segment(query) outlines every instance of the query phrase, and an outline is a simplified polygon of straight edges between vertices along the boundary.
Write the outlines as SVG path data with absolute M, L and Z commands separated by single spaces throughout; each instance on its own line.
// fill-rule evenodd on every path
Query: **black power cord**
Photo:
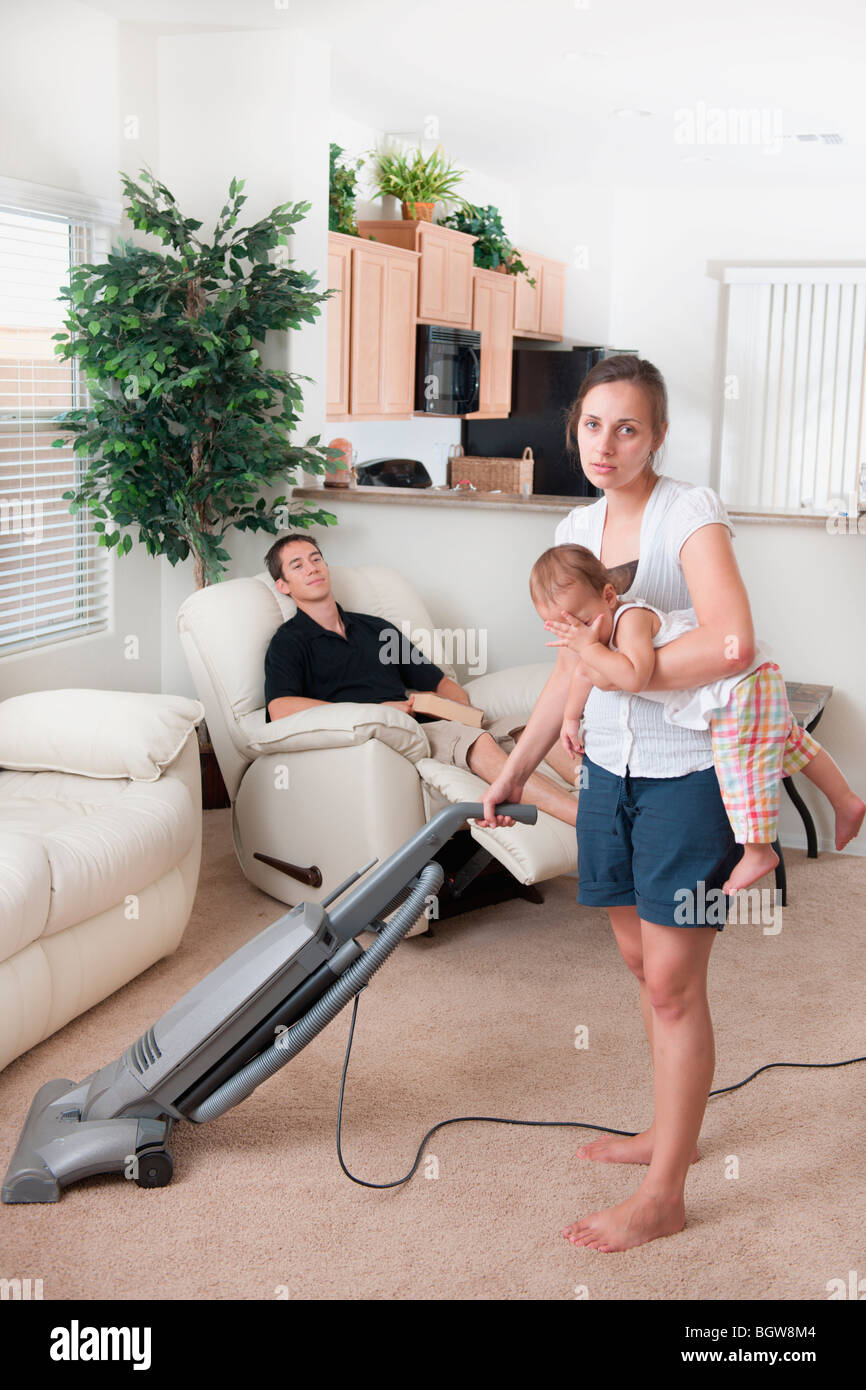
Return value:
M 632 1137 L 638 1132 L 614 1129 L 610 1127 L 574 1121 L 536 1121 L 483 1116 L 463 1116 L 447 1119 L 434 1125 L 422 1139 L 413 1166 L 406 1176 L 390 1182 L 374 1183 L 360 1179 L 349 1171 L 343 1159 L 341 1145 L 341 1133 L 344 1092 L 359 1000 L 362 990 L 355 996 L 340 1086 L 337 1127 L 337 1151 L 340 1165 L 348 1178 L 355 1183 L 369 1188 L 386 1189 L 404 1185 L 413 1177 L 418 1168 L 427 1141 L 438 1130 L 457 1123 L 472 1122 L 537 1127 L 569 1127 L 596 1130 L 603 1133 Z M 740 1082 L 709 1092 L 710 1097 L 724 1094 L 741 1088 L 763 1072 L 777 1067 L 800 1068 L 835 1068 L 866 1061 L 866 1055 L 832 1063 L 811 1063 L 777 1062 L 764 1065 Z

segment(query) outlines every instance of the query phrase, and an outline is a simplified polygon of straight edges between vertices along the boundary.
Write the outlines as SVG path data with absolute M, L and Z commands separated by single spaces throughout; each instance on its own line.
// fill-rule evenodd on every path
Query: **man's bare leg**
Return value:
M 534 773 L 527 779 L 521 799 L 521 804 L 534 804 L 541 810 L 572 826 L 576 826 L 577 800 L 572 795 L 564 791 L 542 774 Z M 470 769 L 489 784 L 494 783 L 508 756 L 498 745 L 490 734 L 484 732 L 471 745 L 467 759 Z

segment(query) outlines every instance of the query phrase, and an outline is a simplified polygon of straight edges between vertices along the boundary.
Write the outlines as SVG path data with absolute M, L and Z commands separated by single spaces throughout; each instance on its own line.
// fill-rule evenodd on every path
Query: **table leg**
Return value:
M 783 777 L 783 785 L 789 797 L 800 815 L 806 832 L 807 842 L 807 857 L 814 858 L 818 857 L 816 829 L 808 808 L 795 787 L 790 777 Z
M 778 863 L 775 870 L 775 885 L 780 894 L 781 907 L 787 906 L 787 884 L 785 867 L 781 842 L 777 839 L 773 843 L 772 847 L 778 856 Z

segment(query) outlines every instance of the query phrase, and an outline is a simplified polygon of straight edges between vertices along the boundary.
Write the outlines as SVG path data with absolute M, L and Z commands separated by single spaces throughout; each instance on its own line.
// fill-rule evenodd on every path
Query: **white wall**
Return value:
M 610 303 L 611 241 L 613 199 L 609 191 L 573 181 L 567 183 L 522 188 L 518 224 L 520 229 L 513 239 L 531 250 L 567 263 L 563 343 L 550 345 L 555 349 L 564 349 L 576 343 L 608 345 L 624 348 L 634 346 L 627 323 L 622 330 L 624 337 L 616 338 L 609 322 Z
M 690 190 L 616 189 L 611 241 L 610 340 L 619 345 L 626 339 L 659 367 L 668 382 L 671 423 L 665 448 L 667 471 L 690 481 L 706 483 L 711 480 L 712 414 L 720 392 L 721 371 L 717 371 L 719 282 L 710 272 L 719 261 L 803 262 L 864 261 L 862 229 L 866 215 L 866 188 L 850 186 L 816 190 L 805 186 L 787 189 L 723 191 L 700 187 Z
M 2 26 L 2 78 L 0 96 L 0 171 L 4 176 L 110 199 L 117 198 L 118 82 L 117 21 L 75 0 L 41 0 L 37 6 L 3 0 L 0 15 Z
M 208 232 L 223 205 L 232 176 L 243 177 L 248 200 L 242 210 L 243 221 L 252 222 L 280 203 L 306 201 L 313 205 L 291 239 L 290 255 L 300 269 L 316 274 L 321 289 L 327 285 L 328 115 L 329 50 L 323 43 L 294 32 L 253 31 L 163 35 L 158 40 L 157 75 L 159 173 L 187 213 L 202 219 Z M 304 413 L 294 441 L 300 443 L 325 429 L 326 354 L 325 313 L 315 323 L 291 334 L 271 336 L 266 357 L 274 367 L 308 375 L 314 380 L 303 383 Z M 191 562 L 172 570 L 163 564 L 163 689 L 179 693 L 194 692 L 175 630 L 176 610 L 194 586 Z M 230 533 L 227 539 L 234 563 L 230 574 L 254 573 L 263 568 L 262 557 L 272 539 L 268 534 Z

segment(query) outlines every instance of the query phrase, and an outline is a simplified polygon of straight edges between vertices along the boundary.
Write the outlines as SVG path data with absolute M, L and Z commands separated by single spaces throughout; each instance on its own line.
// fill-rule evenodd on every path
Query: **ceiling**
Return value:
M 449 156 L 498 178 L 549 184 L 587 181 L 599 187 L 782 187 L 863 182 L 866 171 L 866 17 L 861 0 L 724 0 L 724 4 L 679 0 L 540 0 L 291 0 L 202 0 L 87 0 L 94 7 L 122 21 L 168 31 L 300 28 L 332 46 L 332 101 L 345 114 L 383 130 L 408 134 L 436 128 Z M 796 140 L 798 135 L 839 135 L 842 143 Z

